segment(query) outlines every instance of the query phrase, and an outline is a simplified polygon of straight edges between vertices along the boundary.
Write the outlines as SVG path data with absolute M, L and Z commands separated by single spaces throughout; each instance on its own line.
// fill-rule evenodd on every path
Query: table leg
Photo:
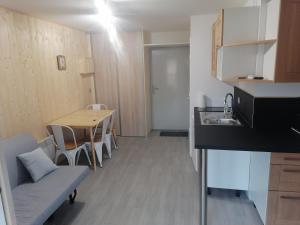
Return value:
M 90 128 L 89 132 L 90 134 L 90 139 L 92 151 L 92 162 L 94 171 L 96 171 L 96 157 L 95 152 L 94 139 L 93 132 L 93 128 Z
M 201 154 L 201 161 L 200 159 L 201 165 L 201 172 L 199 173 L 201 177 L 200 178 L 200 219 L 200 225 L 207 225 L 207 149 L 202 149 Z

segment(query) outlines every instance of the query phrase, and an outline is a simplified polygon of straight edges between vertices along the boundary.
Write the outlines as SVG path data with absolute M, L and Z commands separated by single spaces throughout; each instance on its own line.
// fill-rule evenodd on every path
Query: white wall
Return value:
M 248 0 L 245 5 L 246 6 L 256 6 L 260 5 L 262 0 Z
M 190 32 L 188 31 L 172 31 L 168 32 L 147 32 L 144 34 L 145 44 L 165 44 L 184 43 L 189 43 L 190 37 Z
M 194 119 L 193 121 L 194 107 L 199 106 L 200 102 L 200 97 L 203 93 L 206 97 L 207 106 L 223 106 L 223 101 L 226 93 L 233 92 L 233 88 L 228 85 L 221 82 L 217 80 L 211 76 L 211 57 L 212 35 L 212 25 L 218 15 L 214 14 L 209 14 L 205 15 L 197 15 L 191 17 L 190 51 L 190 153 L 193 159 L 193 160 L 197 165 L 198 151 L 194 149 Z

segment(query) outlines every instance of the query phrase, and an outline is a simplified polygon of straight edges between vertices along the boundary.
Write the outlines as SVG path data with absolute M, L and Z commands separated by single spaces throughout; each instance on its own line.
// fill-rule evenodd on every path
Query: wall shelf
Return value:
M 185 43 L 170 43 L 154 44 L 144 44 L 144 47 L 174 47 L 179 46 L 177 47 L 184 46 L 188 46 L 191 44 L 187 42 Z
M 80 73 L 81 76 L 92 76 L 96 74 L 93 72 L 89 72 L 91 73 Z
M 271 39 L 267 40 L 261 40 L 251 41 L 239 42 L 230 44 L 226 44 L 222 46 L 218 46 L 218 48 L 225 47 L 236 47 L 243 46 L 260 45 L 270 45 L 276 43 L 277 39 Z
M 231 84 L 234 83 L 273 83 L 274 81 L 266 79 L 261 80 L 257 79 L 241 79 L 237 77 L 235 78 L 222 79 L 223 82 Z

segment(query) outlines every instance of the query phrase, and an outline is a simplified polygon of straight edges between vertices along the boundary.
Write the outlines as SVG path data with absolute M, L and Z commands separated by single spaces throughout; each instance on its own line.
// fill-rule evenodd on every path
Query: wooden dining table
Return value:
M 96 158 L 94 140 L 93 129 L 106 118 L 109 116 L 111 116 L 114 111 L 115 110 L 96 110 L 82 109 L 50 122 L 48 125 L 59 125 L 68 126 L 72 128 L 79 129 L 87 129 L 89 130 L 90 140 L 92 148 L 92 165 L 94 170 L 96 170 Z

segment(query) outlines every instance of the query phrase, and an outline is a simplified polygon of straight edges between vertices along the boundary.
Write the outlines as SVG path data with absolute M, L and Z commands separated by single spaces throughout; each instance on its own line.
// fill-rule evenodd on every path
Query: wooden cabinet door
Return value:
M 214 23 L 212 27 L 212 55 L 211 68 L 211 72 L 212 76 L 216 77 L 217 75 L 217 56 L 216 39 L 216 23 Z
M 300 166 L 300 155 L 296 153 L 272 153 L 271 156 L 271 164 L 276 165 L 296 165 Z
M 121 32 L 119 35 L 120 46 L 112 44 L 108 37 L 104 34 L 92 34 L 93 52 L 95 67 L 96 88 L 97 102 L 106 104 L 113 109 L 118 109 L 116 119 L 117 131 L 123 136 L 145 136 L 145 102 L 144 79 L 144 68 L 143 53 L 144 47 L 142 32 Z
M 216 29 L 215 35 L 216 43 L 216 47 L 219 47 L 223 45 L 223 24 L 224 14 L 224 10 L 222 10 L 217 19 L 215 23 L 215 31 Z
M 275 82 L 300 82 L 300 0 L 281 0 L 280 20 L 279 25 L 278 42 L 277 57 L 275 75 Z
M 290 192 L 281 192 L 271 191 L 269 192 L 268 201 L 268 208 L 267 225 L 300 225 L 300 193 Z
M 283 191 L 298 192 L 300 193 L 300 166 L 288 165 L 271 165 L 270 173 L 269 190 Z
M 212 28 L 212 59 L 211 70 L 212 76 L 216 76 L 217 74 L 217 53 L 218 47 L 222 46 L 223 42 L 223 19 L 224 11 L 222 10 Z
M 105 34 L 93 34 L 92 36 L 93 56 L 94 60 L 95 76 L 95 81 L 96 97 L 97 103 L 102 103 L 107 105 L 111 109 L 117 109 L 117 114 L 115 118 L 115 125 L 118 135 L 121 134 L 120 129 L 120 121 L 119 117 L 120 113 L 118 91 L 118 71 L 117 66 L 118 62 L 116 57 L 115 52 L 111 43 Z
M 142 32 L 124 32 L 119 35 L 121 39 L 122 43 L 122 52 L 118 59 L 119 98 L 121 114 L 120 113 L 121 125 L 121 132 L 122 136 L 145 136 L 145 102 L 144 79 L 144 68 L 143 53 L 144 46 Z

